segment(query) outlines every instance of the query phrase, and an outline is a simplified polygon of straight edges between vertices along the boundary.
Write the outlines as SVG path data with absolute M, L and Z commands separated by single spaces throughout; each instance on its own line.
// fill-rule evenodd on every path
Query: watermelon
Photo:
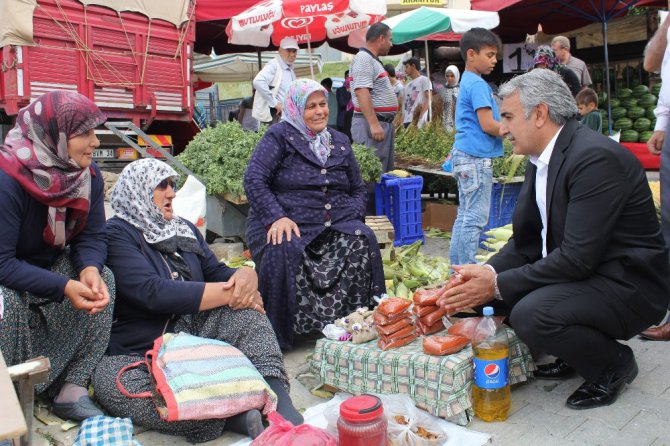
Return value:
M 622 118 L 626 116 L 626 108 L 622 107 L 615 107 L 617 108 L 612 108 L 611 113 L 611 118 L 614 119 Z
M 650 130 L 651 122 L 648 118 L 641 117 L 636 120 L 635 121 L 633 125 L 633 129 L 639 132 Z
M 620 106 L 621 101 L 617 98 L 610 98 L 609 102 L 612 108 L 614 108 Z
M 638 99 L 638 105 L 641 107 L 647 108 L 649 107 L 656 106 L 658 100 L 656 96 L 652 94 L 647 93 L 642 96 Z
M 621 132 L 620 141 L 623 142 L 638 142 L 639 138 L 639 134 L 637 131 L 633 130 L 625 130 Z
M 639 98 L 643 96 L 644 95 L 649 93 L 649 88 L 645 85 L 638 85 L 634 87 L 632 91 L 632 95 L 637 98 Z
M 654 111 L 655 107 L 648 107 L 646 111 L 645 116 L 649 119 L 655 119 L 655 115 Z
M 640 132 L 638 141 L 642 143 L 646 143 L 651 137 L 653 133 L 653 131 L 649 130 L 645 131 Z
M 632 97 L 628 97 L 630 98 L 623 99 L 622 102 L 622 106 L 628 109 L 637 106 L 637 99 L 636 99 Z
M 599 84 L 603 82 L 604 82 L 604 70 L 600 68 L 595 68 L 592 73 L 592 79 L 594 83 Z
M 613 126 L 614 129 L 623 131 L 632 129 L 633 124 L 631 120 L 632 119 L 627 118 L 623 117 L 625 118 L 620 118 L 615 120 Z
M 660 93 L 662 83 L 658 83 L 651 87 L 650 91 L 652 95 L 658 96 Z
M 608 96 L 607 97 L 607 93 L 603 92 L 598 92 L 597 95 L 598 104 L 605 104 Z
M 641 107 L 635 106 L 628 109 L 627 116 L 628 117 L 634 120 L 635 119 L 643 117 L 645 114 L 645 109 Z
M 620 89 L 619 89 L 617 97 L 620 99 L 627 98 L 631 96 L 632 94 L 632 90 L 628 88 L 622 88 Z

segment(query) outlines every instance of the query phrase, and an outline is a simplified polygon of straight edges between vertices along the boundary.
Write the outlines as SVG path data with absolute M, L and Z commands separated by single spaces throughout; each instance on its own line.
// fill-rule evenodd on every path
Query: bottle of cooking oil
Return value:
M 509 346 L 506 332 L 503 326 L 493 318 L 493 307 L 484 307 L 483 312 L 484 316 L 476 328 L 472 344 L 474 353 L 474 384 L 472 388 L 475 415 L 485 421 L 504 421 L 508 416 L 511 403 L 511 395 L 508 377 L 508 366 Z

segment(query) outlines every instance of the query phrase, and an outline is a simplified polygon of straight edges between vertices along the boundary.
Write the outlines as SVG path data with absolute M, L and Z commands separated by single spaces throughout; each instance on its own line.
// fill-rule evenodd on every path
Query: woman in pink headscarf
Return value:
M 94 103 L 78 93 L 66 91 L 52 91 L 40 97 L 19 112 L 15 126 L 8 134 L 0 150 L 0 226 L 4 230 L 0 242 L 0 349 L 9 366 L 40 355 L 48 357 L 52 366 L 48 381 L 36 387 L 54 398 L 53 411 L 62 418 L 78 420 L 103 414 L 92 402 L 87 391 L 93 371 L 105 351 L 110 334 L 113 278 L 109 270 L 104 269 L 106 250 L 104 202 L 104 182 L 98 168 L 92 161 L 93 150 L 100 144 L 93 130 L 107 119 Z

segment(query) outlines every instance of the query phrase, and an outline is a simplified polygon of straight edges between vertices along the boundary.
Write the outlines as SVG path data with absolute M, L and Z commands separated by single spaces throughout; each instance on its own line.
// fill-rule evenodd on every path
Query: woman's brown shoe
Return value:
M 640 333 L 640 337 L 651 340 L 661 340 L 666 341 L 670 340 L 670 322 L 654 327 L 649 328 Z

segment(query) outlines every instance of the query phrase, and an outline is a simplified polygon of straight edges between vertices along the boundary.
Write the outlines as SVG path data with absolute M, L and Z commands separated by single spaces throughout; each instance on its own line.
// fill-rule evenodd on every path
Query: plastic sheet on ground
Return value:
M 481 446 L 487 443 L 491 438 L 489 434 L 473 431 L 422 411 L 424 415 L 440 426 L 447 433 L 447 441 L 441 446 Z M 325 416 L 326 412 L 335 410 L 334 408 L 339 406 L 341 402 L 352 395 L 345 393 L 338 393 L 334 398 L 327 402 L 308 408 L 304 413 L 305 423 L 325 429 L 328 427 L 328 422 Z M 250 446 L 251 440 L 247 438 L 234 443 L 232 446 Z

